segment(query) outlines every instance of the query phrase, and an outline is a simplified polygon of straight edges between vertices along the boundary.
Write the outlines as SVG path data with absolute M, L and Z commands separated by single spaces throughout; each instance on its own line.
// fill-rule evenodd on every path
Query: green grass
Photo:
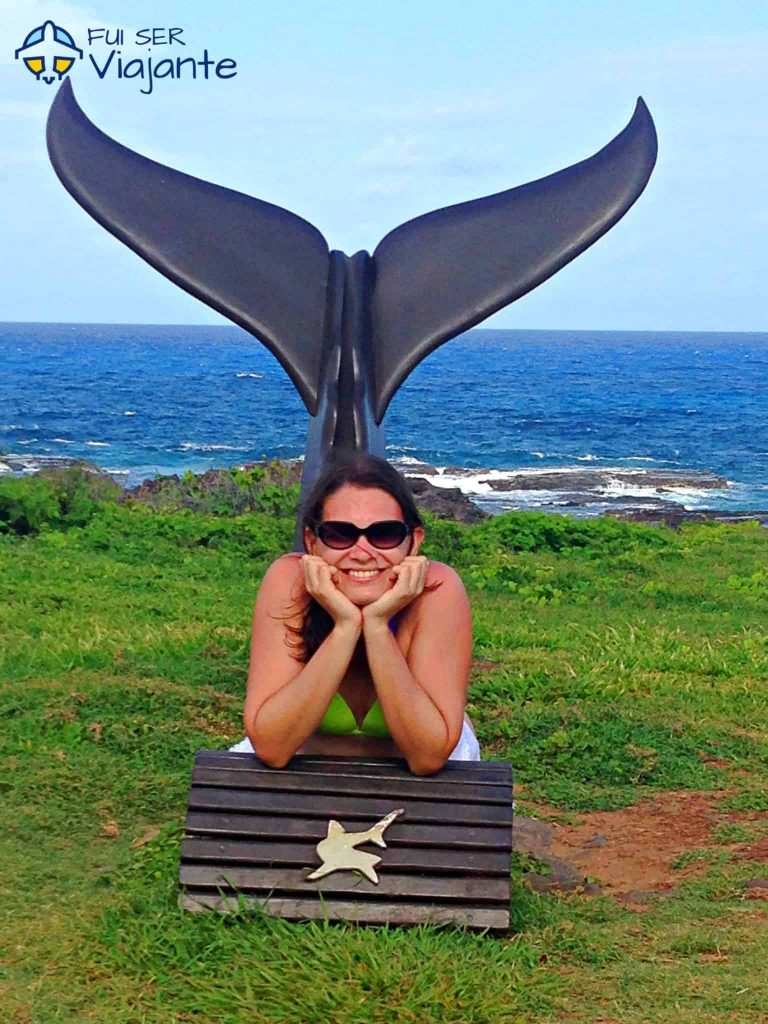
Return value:
M 454 563 L 469 586 L 475 618 L 475 654 L 482 663 L 473 673 L 470 706 L 486 756 L 511 759 L 527 799 L 549 802 L 564 821 L 584 810 L 618 808 L 664 790 L 711 791 L 726 819 L 713 828 L 711 842 L 679 857 L 680 883 L 672 895 L 634 910 L 608 898 L 532 894 L 519 878 L 531 860 L 514 859 L 511 935 L 500 939 L 448 929 L 371 929 L 317 924 L 291 925 L 248 912 L 233 918 L 184 914 L 175 906 L 178 845 L 194 751 L 239 740 L 251 607 L 261 577 L 270 560 L 291 544 L 291 506 L 266 484 L 247 477 L 231 518 L 217 512 L 233 487 L 202 492 L 191 479 L 150 506 L 119 504 L 106 492 L 90 502 L 82 484 L 0 493 L 0 999 L 0 1021 L 16 1024 L 174 1022 L 474 1022 L 764 1022 L 763 969 L 768 957 L 765 903 L 746 898 L 745 881 L 767 870 L 726 850 L 764 838 L 768 787 L 768 576 L 768 535 L 757 527 L 698 526 L 674 531 L 610 522 L 575 523 L 538 516 L 509 515 L 471 528 L 429 520 L 430 555 Z

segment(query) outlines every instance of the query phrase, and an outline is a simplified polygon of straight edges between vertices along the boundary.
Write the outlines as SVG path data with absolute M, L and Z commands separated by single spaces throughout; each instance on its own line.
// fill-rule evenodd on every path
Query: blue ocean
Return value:
M 610 509 L 684 507 L 688 509 L 751 510 L 768 509 L 768 334 L 552 331 L 475 329 L 441 347 L 415 370 L 393 400 L 385 421 L 388 457 L 408 473 L 427 476 L 439 486 L 457 486 L 489 511 L 531 507 L 580 516 L 599 515 Z M 84 458 L 99 465 L 128 487 L 156 475 L 239 465 L 267 458 L 297 458 L 303 453 L 309 417 L 283 369 L 266 349 L 238 327 L 0 323 L 0 473 L 27 473 L 62 459 Z

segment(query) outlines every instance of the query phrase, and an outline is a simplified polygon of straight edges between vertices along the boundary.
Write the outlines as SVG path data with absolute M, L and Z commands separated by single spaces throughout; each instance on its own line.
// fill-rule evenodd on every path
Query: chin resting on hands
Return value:
M 394 580 L 393 586 L 374 602 L 362 609 L 363 623 L 379 620 L 387 621 L 421 594 L 426 582 L 428 567 L 428 558 L 414 555 L 405 557 L 402 562 L 392 567 L 391 576 Z
M 318 602 L 331 616 L 336 624 L 350 623 L 359 626 L 362 621 L 361 610 L 348 599 L 337 587 L 338 573 L 319 556 L 305 555 L 300 559 L 304 575 L 304 583 L 308 594 Z

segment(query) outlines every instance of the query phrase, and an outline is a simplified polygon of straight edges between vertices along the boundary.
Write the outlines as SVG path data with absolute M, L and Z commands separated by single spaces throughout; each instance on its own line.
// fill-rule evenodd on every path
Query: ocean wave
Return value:
M 586 467 L 573 465 L 560 467 L 529 467 L 513 469 L 483 469 L 437 466 L 428 466 L 422 463 L 415 467 L 402 466 L 404 474 L 426 476 L 434 486 L 445 488 L 456 488 L 469 497 L 480 497 L 492 500 L 518 500 L 521 494 L 528 494 L 528 502 L 546 497 L 549 504 L 558 495 L 567 496 L 567 503 L 621 499 L 658 500 L 670 502 L 692 501 L 714 493 L 725 494 L 733 484 L 723 477 L 697 470 L 648 469 L 637 467 Z
M 110 447 L 111 445 L 110 443 L 106 442 L 90 440 L 86 440 L 85 443 L 87 446 L 98 447 Z
M 132 416 L 136 415 L 136 412 L 131 410 L 127 410 L 122 414 L 125 416 Z
M 401 455 L 391 460 L 391 461 L 399 466 L 422 466 L 426 465 L 423 459 L 416 459 L 411 455 Z
M 613 457 L 613 461 L 620 462 L 640 462 L 659 465 L 667 465 L 678 466 L 681 464 L 675 460 L 663 459 L 658 459 L 646 456 L 632 455 L 625 457 Z
M 682 500 L 687 499 L 691 500 L 704 495 L 711 495 L 713 488 L 700 487 L 702 488 L 681 485 L 677 487 L 667 482 L 660 485 L 648 484 L 650 485 L 635 484 L 619 480 L 613 480 L 595 488 L 595 494 L 613 497 L 655 498 L 662 495 L 670 499 L 675 498 Z M 719 490 L 728 490 L 727 484 Z
M 246 378 L 261 379 L 265 376 L 259 373 L 253 372 L 237 372 L 236 375 L 237 378 Z
M 179 444 L 176 449 L 173 448 L 165 449 L 169 451 L 177 450 L 192 451 L 247 451 L 251 450 L 251 446 L 236 446 L 220 444 L 207 444 L 188 441 L 184 441 Z
M 73 440 L 56 437 L 51 439 L 50 439 L 52 443 L 71 444 L 75 443 Z

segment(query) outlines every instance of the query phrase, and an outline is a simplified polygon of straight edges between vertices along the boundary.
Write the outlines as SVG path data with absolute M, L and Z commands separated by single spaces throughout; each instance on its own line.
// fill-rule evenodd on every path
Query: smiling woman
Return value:
M 403 755 L 414 774 L 432 774 L 450 759 L 479 760 L 478 742 L 464 713 L 472 647 L 471 613 L 462 581 L 451 568 L 418 555 L 424 536 L 423 525 L 405 480 L 385 461 L 365 454 L 337 459 L 320 478 L 305 503 L 303 518 L 305 555 L 283 555 L 268 569 L 256 600 L 244 720 L 247 738 L 233 750 L 252 750 L 266 763 L 281 768 L 297 752 L 336 755 Z

